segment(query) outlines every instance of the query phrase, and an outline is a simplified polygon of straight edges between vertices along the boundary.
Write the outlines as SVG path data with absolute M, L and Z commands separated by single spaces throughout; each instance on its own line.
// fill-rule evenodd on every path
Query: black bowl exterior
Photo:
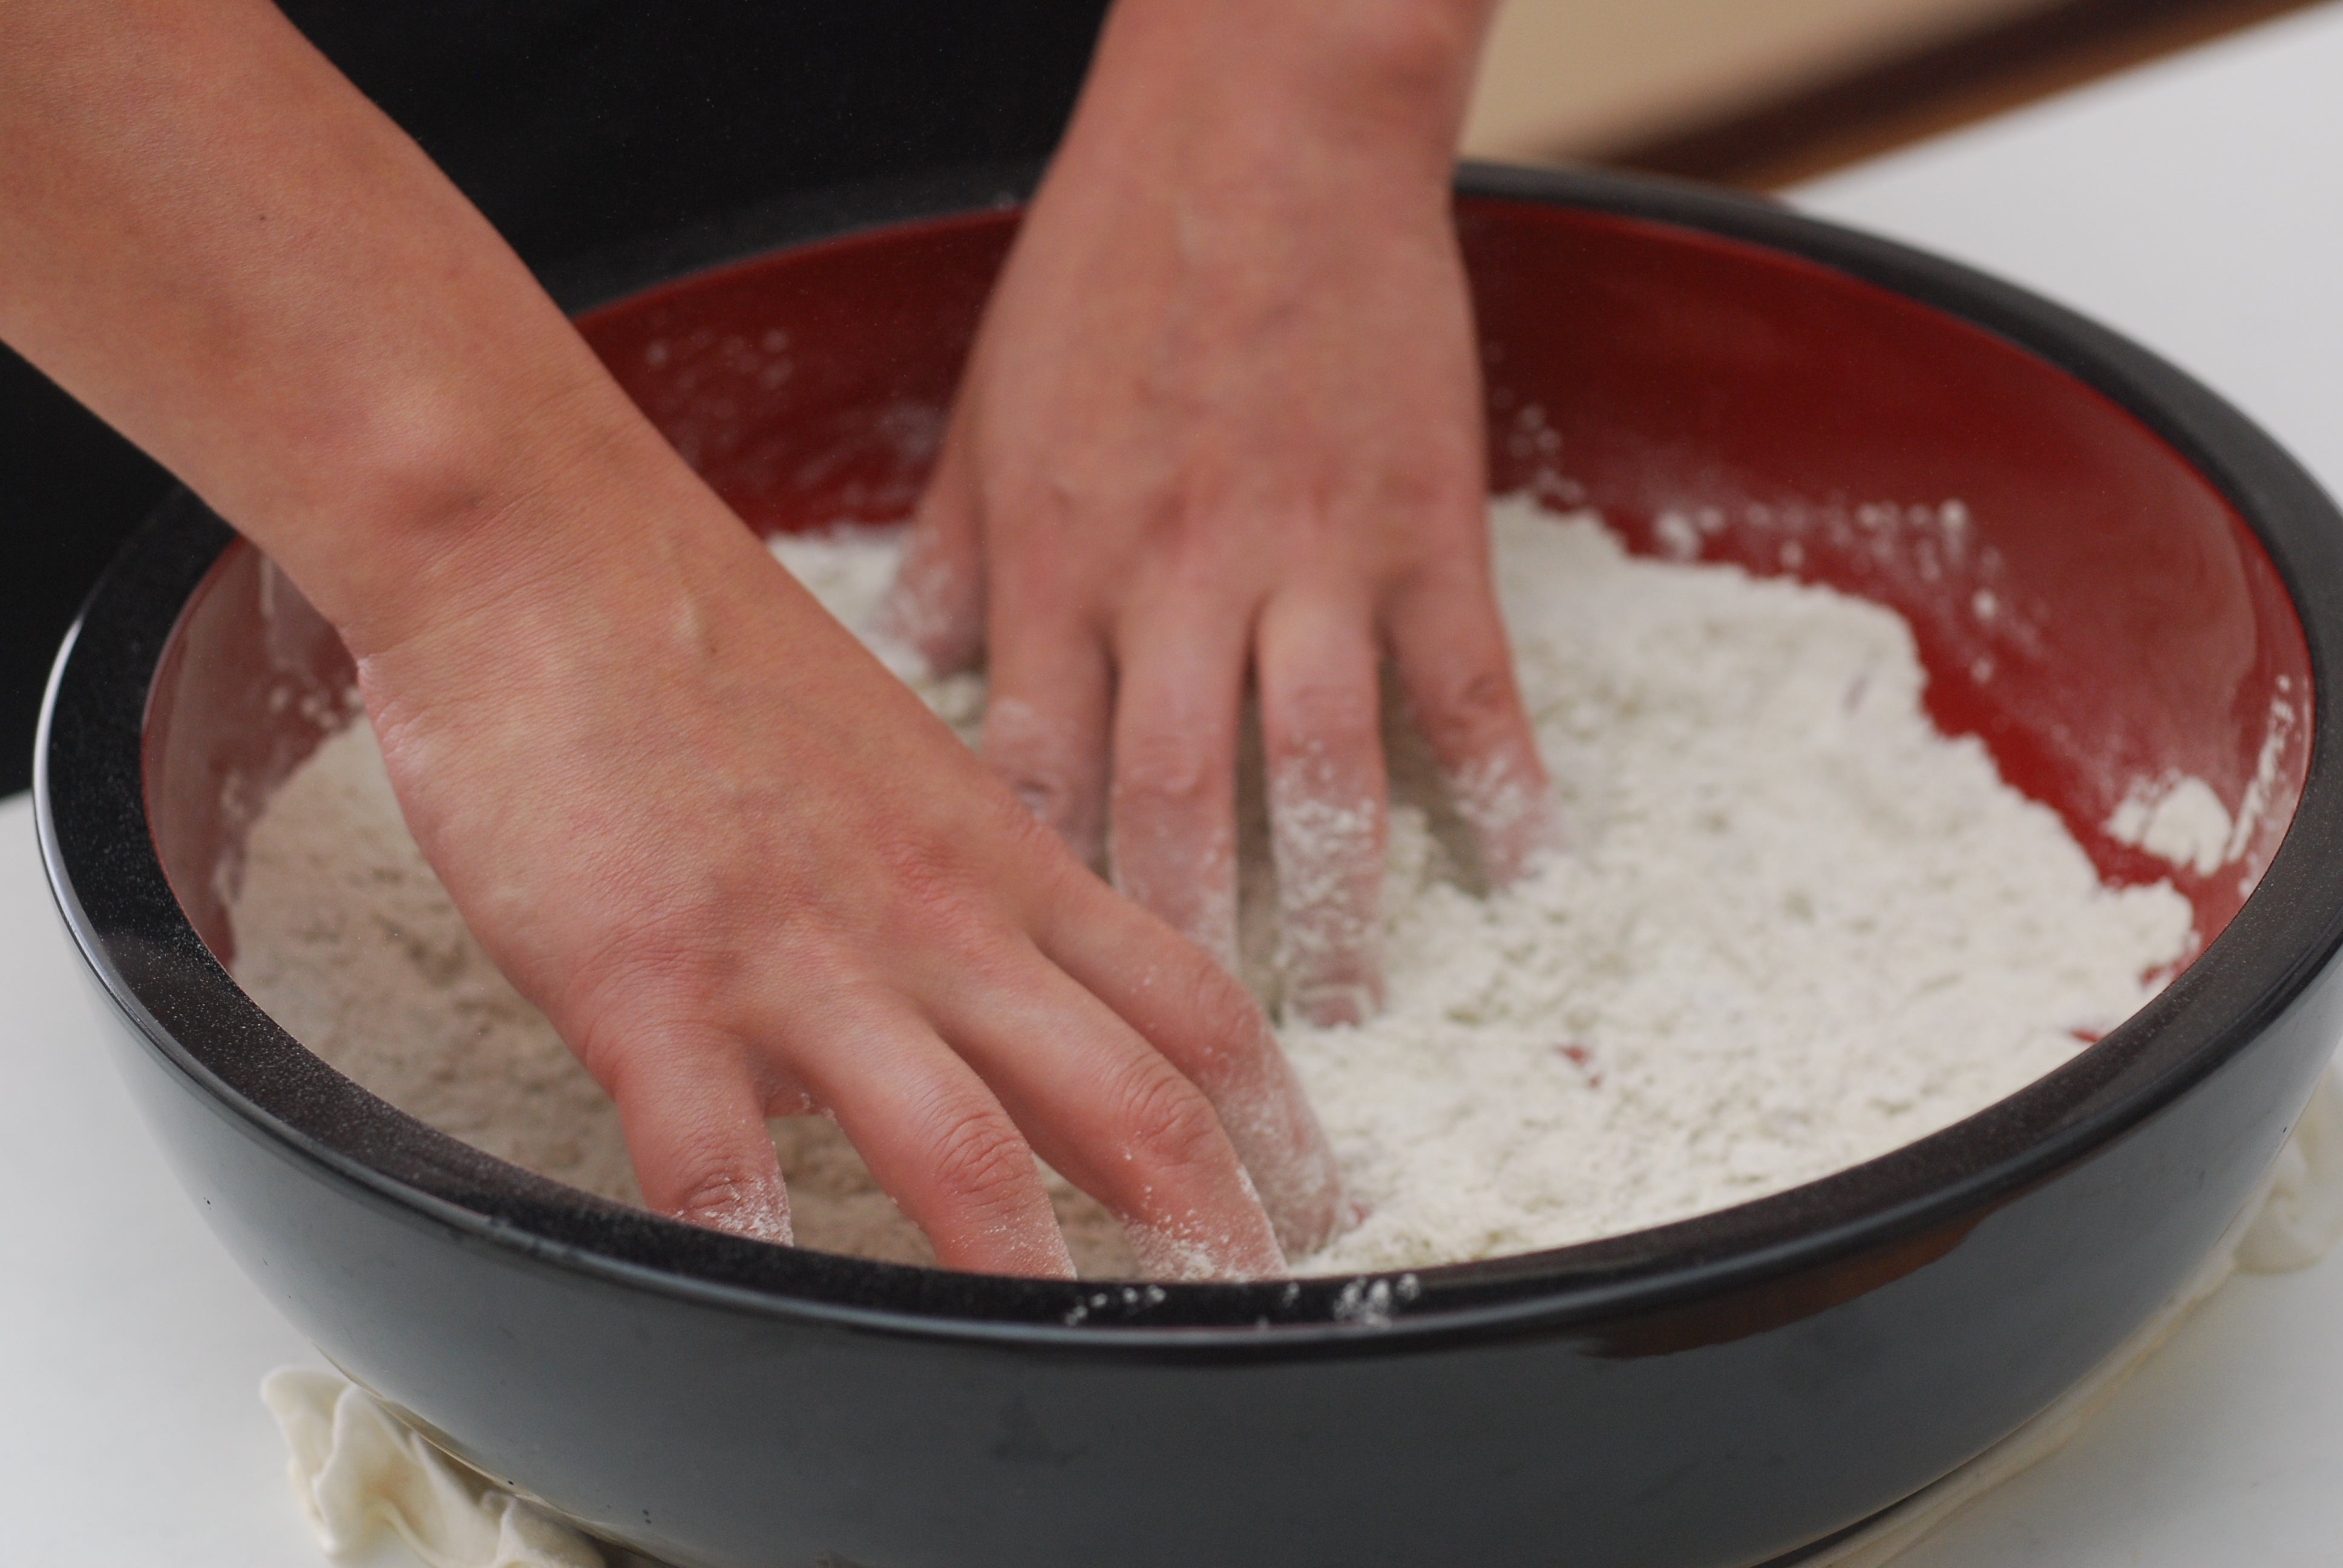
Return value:
M 1183 1342 L 1179 1331 L 1070 1337 L 1015 1330 L 948 1336 L 918 1321 L 794 1311 L 749 1292 L 695 1291 L 516 1232 L 498 1236 L 352 1181 L 255 1124 L 171 1062 L 109 999 L 120 1062 L 188 1190 L 239 1263 L 335 1362 L 473 1464 L 600 1533 L 692 1568 L 1002 1568 L 1111 1563 L 1142 1568 L 1419 1568 L 1433 1563 L 1725 1568 L 1791 1553 L 1915 1492 L 2018 1424 L 2085 1374 L 2184 1281 L 2256 1183 L 2335 1039 L 2343 996 L 2331 970 L 2246 1053 L 2147 1124 L 1999 1204 L 1767 1283 L 1606 1321 L 1532 1311 L 1493 1311 L 1397 1338 L 1372 1324 Z
M 2203 958 L 2050 1099 L 2024 1096 L 1884 1161 L 1738 1211 L 1587 1247 L 1411 1278 L 1160 1290 L 1013 1282 L 827 1259 L 697 1231 L 579 1198 L 417 1127 L 307 1058 L 233 986 L 172 896 L 147 832 L 139 768 L 147 696 L 173 618 L 230 543 L 217 521 L 184 500 L 157 516 L 95 596 L 53 681 L 35 781 L 45 863 L 133 1090 L 207 1220 L 270 1297 L 340 1365 L 472 1464 L 605 1534 L 693 1568 L 828 1563 L 877 1568 L 1222 1562 L 1303 1568 L 1427 1563 L 1743 1565 L 1796 1553 L 1913 1493 L 2021 1423 L 2098 1362 L 2188 1276 L 2265 1171 L 2343 1028 L 2337 864 L 2343 811 L 2323 702 L 2296 825 L 2256 895 Z M 1482 176 L 1493 195 L 1600 206 L 1783 246 L 1979 319 L 2122 401 L 2202 468 L 2256 528 L 2294 595 L 2321 691 L 2343 631 L 2343 519 L 2268 439 L 2179 375 L 2012 289 L 1757 205 L 1635 181 Z

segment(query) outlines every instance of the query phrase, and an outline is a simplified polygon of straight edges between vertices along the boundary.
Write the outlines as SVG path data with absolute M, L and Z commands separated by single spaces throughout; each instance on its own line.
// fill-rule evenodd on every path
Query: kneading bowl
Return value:
M 2338 1036 L 2343 814 L 2325 685 L 2343 634 L 2343 518 L 2298 467 L 2240 415 L 2178 371 L 2072 313 L 1957 266 L 1752 200 L 1641 179 L 1468 169 L 1457 200 L 1487 370 L 1495 483 L 1601 508 L 1634 548 L 1824 582 L 1894 606 L 1913 622 L 1940 726 L 1981 739 L 2013 782 L 2058 810 L 2110 882 L 2170 876 L 2195 906 L 2202 950 L 2151 1004 L 2044 1080 L 1949 1129 L 1829 1179 L 1691 1221 L 1564 1249 L 1394 1277 L 1154 1288 L 1025 1281 L 871 1263 L 706 1232 L 598 1201 L 506 1165 L 417 1123 L 329 1070 L 236 989 L 221 890 L 258 800 L 347 710 L 343 651 L 284 580 L 189 497 L 166 504 L 97 589 L 57 664 L 38 750 L 37 811 L 48 873 L 134 1092 L 202 1213 L 272 1301 L 337 1364 L 463 1461 L 607 1537 L 695 1568 L 1514 1564 L 1705 1568 L 1795 1559 L 1980 1452 L 2091 1370 L 2190 1273 L 2267 1170 Z M 915 497 L 1025 182 L 982 173 L 779 206 L 600 266 L 570 283 L 586 333 L 632 395 L 753 527 L 900 516 Z M 2204 780 L 2243 824 L 2214 870 L 2173 869 L 2104 828 L 2137 790 L 2182 775 Z

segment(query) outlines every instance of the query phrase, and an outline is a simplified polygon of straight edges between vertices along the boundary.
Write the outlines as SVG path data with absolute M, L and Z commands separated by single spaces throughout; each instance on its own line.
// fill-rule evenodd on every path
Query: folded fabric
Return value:
M 556 1516 L 491 1484 L 444 1453 L 339 1373 L 310 1368 L 285 1366 L 266 1375 L 260 1395 L 277 1420 L 288 1445 L 293 1487 L 325 1551 L 337 1556 L 369 1546 L 385 1526 L 394 1531 L 429 1568 L 608 1568 L 603 1554 L 587 1537 Z

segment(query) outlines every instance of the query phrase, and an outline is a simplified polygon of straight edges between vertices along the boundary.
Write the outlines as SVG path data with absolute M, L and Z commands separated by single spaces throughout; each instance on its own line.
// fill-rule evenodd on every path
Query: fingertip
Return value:
M 699 1195 L 669 1215 L 684 1222 L 780 1245 L 793 1245 L 793 1228 L 782 1178 L 777 1167 L 770 1173 L 752 1172 L 745 1180 L 728 1174 L 716 1188 L 701 1188 Z
M 741 1055 L 730 1052 L 716 1060 L 669 1050 L 649 1063 L 635 1063 L 612 1089 L 627 1147 L 647 1208 L 687 1223 L 787 1246 L 794 1239 L 786 1189 L 764 1118 L 763 1106 Z
M 1478 849 L 1490 887 L 1505 888 L 1535 869 L 1547 857 L 1567 849 L 1570 837 L 1565 817 L 1535 749 L 1508 746 L 1442 771 L 1451 801 Z
M 1444 582 L 1413 595 L 1393 608 L 1389 628 L 1393 655 L 1411 715 L 1431 749 L 1451 801 L 1473 839 L 1489 885 L 1501 888 L 1532 870 L 1543 859 L 1567 847 L 1566 821 L 1539 752 L 1535 732 L 1522 701 L 1510 649 L 1493 595 L 1483 582 Z
M 1132 1223 L 1124 1227 L 1142 1278 L 1172 1282 L 1240 1282 L 1282 1278 L 1290 1271 L 1276 1236 L 1268 1227 L 1232 1229 L 1198 1223 L 1158 1225 Z
M 1194 946 L 1176 940 L 1156 920 L 1100 890 L 1096 902 L 1080 901 L 1057 921 L 1044 940 L 1044 950 L 1075 980 L 1128 1023 L 1205 1095 L 1239 1160 L 1283 1256 L 1299 1257 L 1315 1251 L 1343 1227 L 1347 1201 L 1333 1149 L 1260 1009 L 1245 988 Z M 1174 1276 L 1183 1267 L 1174 1236 L 1163 1241 L 1158 1266 Z M 1208 1245 L 1200 1255 L 1218 1256 Z
M 1359 1025 L 1373 1018 L 1381 1009 L 1383 999 L 1379 984 L 1364 980 L 1329 980 L 1314 973 L 1287 989 L 1283 1005 L 1297 1020 L 1317 1028 Z
M 1254 1054 L 1253 1080 L 1243 1091 L 1229 1094 L 1222 1118 L 1242 1154 L 1285 1256 L 1290 1260 L 1314 1253 L 1355 1221 L 1337 1158 L 1314 1110 L 1272 1033 L 1263 1022 Z

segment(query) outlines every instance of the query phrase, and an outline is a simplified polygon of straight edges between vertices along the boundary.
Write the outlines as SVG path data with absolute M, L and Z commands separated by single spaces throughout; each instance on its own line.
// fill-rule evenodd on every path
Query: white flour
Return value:
M 1338 1148 L 1365 1222 L 1299 1266 L 1306 1273 L 1403 1268 L 1562 1244 L 1707 1211 L 1808 1181 L 1905 1144 L 2013 1093 L 2139 1007 L 2192 948 L 2190 909 L 2168 886 L 2108 891 L 2054 814 L 2004 786 L 1980 745 L 1936 734 L 1919 708 L 1922 674 L 1905 623 L 1868 602 L 1728 568 L 1630 559 L 1590 517 L 1558 519 L 1516 499 L 1492 506 L 1502 592 L 1527 702 L 1574 830 L 1575 847 L 1506 892 L 1475 897 L 1457 826 L 1403 724 L 1391 721 L 1394 804 L 1385 910 L 1388 1007 L 1366 1027 L 1278 1031 Z M 441 1129 L 547 1174 L 633 1201 L 615 1116 L 542 1021 L 479 955 L 401 828 L 363 726 L 332 742 L 279 793 L 252 835 L 236 919 L 238 980 L 299 1038 L 367 1086 Z M 912 1261 L 929 1255 L 827 1122 L 776 1122 L 801 1243 Z M 894 536 L 780 540 L 775 552 L 851 627 L 867 628 L 894 565 Z M 1242 825 L 1247 979 L 1274 1000 L 1273 891 L 1257 791 Z M 1101 1211 L 1059 1184 L 1060 1211 L 1085 1273 L 1126 1272 L 1130 1256 Z M 982 709 L 979 678 L 917 683 L 942 717 L 970 735 Z

